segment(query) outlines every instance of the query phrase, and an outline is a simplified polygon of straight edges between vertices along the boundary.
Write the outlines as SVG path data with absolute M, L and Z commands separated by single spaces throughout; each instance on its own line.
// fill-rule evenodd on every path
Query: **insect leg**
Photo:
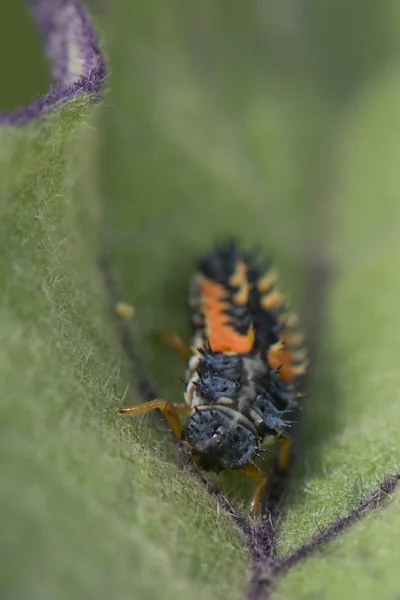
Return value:
M 136 405 L 120 407 L 119 412 L 121 414 L 135 415 L 151 411 L 157 409 L 161 410 L 165 417 L 172 431 L 179 441 L 182 437 L 182 427 L 176 410 L 172 404 L 165 400 L 160 399 L 156 399 Z
M 180 356 L 186 361 L 190 358 L 191 354 L 190 348 L 187 345 L 177 333 L 161 330 L 157 332 L 157 337 L 166 345 L 172 348 L 177 351 Z
M 254 516 L 258 509 L 260 502 L 265 491 L 267 486 L 268 480 L 268 476 L 266 472 L 262 470 L 254 464 L 247 464 L 244 468 L 239 470 L 240 473 L 246 476 L 252 480 L 255 485 L 252 497 L 251 499 L 249 512 L 250 516 Z
M 292 440 L 287 438 L 278 438 L 277 442 L 280 446 L 278 458 L 278 466 L 280 470 L 285 471 L 288 469 L 290 459 L 291 455 L 292 444 Z
M 190 411 L 190 407 L 188 404 L 184 403 L 173 403 L 173 406 L 176 411 L 182 413 L 180 414 L 184 414 L 188 415 Z

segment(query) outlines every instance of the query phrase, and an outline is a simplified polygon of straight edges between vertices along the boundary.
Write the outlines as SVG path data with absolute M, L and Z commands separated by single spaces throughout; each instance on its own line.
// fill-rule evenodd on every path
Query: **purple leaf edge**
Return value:
M 24 123 L 36 117 L 44 116 L 61 103 L 65 103 L 75 98 L 78 94 L 87 93 L 91 95 L 94 101 L 99 100 L 106 75 L 106 65 L 94 29 L 86 12 L 79 0 L 26 0 L 42 36 L 46 53 L 50 62 L 53 83 L 48 93 L 34 100 L 28 105 L 0 115 L 0 124 L 12 125 Z

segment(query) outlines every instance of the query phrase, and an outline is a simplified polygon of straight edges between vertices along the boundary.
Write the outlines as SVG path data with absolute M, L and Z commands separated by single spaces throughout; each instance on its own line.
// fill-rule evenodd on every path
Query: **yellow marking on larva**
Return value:
M 260 293 L 264 293 L 268 291 L 273 285 L 277 283 L 278 279 L 278 274 L 276 270 L 272 270 L 268 272 L 262 277 L 262 278 L 258 280 L 257 284 L 257 288 Z
M 230 285 L 237 287 L 241 287 L 247 280 L 247 266 L 243 261 L 239 261 L 236 266 L 234 273 L 230 276 L 229 281 Z
M 300 349 L 290 353 L 295 361 L 299 361 L 307 358 L 307 351 L 304 349 Z
M 202 331 L 198 330 L 193 337 L 190 349 L 192 353 L 192 354 L 197 355 L 199 354 L 199 348 L 203 348 L 205 345 L 205 341 L 206 343 L 205 337 Z
M 286 327 L 294 327 L 298 325 L 298 318 L 296 314 L 289 314 L 291 315 L 279 317 L 278 320 L 280 322 L 284 322 Z
M 307 356 L 302 359 L 296 360 L 296 366 L 300 366 L 299 365 L 303 366 L 308 367 L 309 363 L 308 356 Z
M 229 397 L 220 397 L 217 402 L 217 405 L 230 406 L 231 406 L 234 404 L 235 400 Z
M 241 305 L 245 305 L 248 303 L 249 291 L 249 285 L 250 284 L 246 283 L 233 295 L 233 300 L 235 304 Z
M 249 415 L 249 416 L 253 423 L 257 426 L 261 425 L 263 423 L 263 419 L 262 416 L 252 409 L 251 408 Z
M 275 290 L 261 298 L 261 305 L 264 310 L 271 310 L 278 307 L 282 306 L 284 301 L 284 297 L 279 290 Z
M 247 277 L 247 265 L 241 260 L 237 265 L 233 275 L 229 278 L 229 282 L 231 286 L 238 287 L 238 291 L 233 295 L 233 300 L 235 304 L 242 305 L 246 305 L 248 302 L 250 287 Z
M 195 345 L 190 346 L 190 350 L 192 354 L 192 355 L 199 356 L 201 355 L 199 348 L 203 348 L 205 344 L 204 341 L 203 343 Z
M 191 405 L 193 401 L 193 397 L 196 390 L 196 382 L 198 382 L 198 377 L 197 372 L 196 374 L 192 376 L 188 384 L 184 394 L 185 402 L 189 405 Z
M 285 343 L 291 346 L 296 346 L 304 343 L 305 339 L 304 335 L 301 333 L 297 333 L 293 334 L 285 334 L 284 336 Z
M 285 346 L 282 340 L 279 340 L 274 344 L 270 346 L 269 351 L 270 352 L 275 353 L 284 350 Z
M 188 364 L 188 369 L 191 371 L 195 371 L 198 367 L 200 363 L 200 356 L 201 356 L 199 352 L 196 353 L 198 354 L 193 354 L 191 358 L 189 359 Z

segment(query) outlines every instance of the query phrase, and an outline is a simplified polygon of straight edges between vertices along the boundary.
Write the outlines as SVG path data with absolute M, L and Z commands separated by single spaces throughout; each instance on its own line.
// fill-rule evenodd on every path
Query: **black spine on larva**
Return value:
M 242 257 L 238 247 L 234 241 L 230 240 L 219 245 L 212 251 L 204 256 L 201 260 L 198 267 L 200 272 L 208 278 L 234 290 L 229 285 L 229 278 L 234 273 L 235 267 L 238 261 Z

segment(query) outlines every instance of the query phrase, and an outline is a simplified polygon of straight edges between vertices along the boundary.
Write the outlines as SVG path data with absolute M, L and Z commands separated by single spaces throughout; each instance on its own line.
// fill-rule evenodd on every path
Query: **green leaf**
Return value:
M 399 122 L 400 80 L 396 70 L 399 56 L 398 5 L 392 0 L 379 4 L 359 0 L 349 9 L 347 2 L 263 3 L 157 1 L 128 3 L 118 0 L 100 8 L 92 2 L 110 62 L 110 90 L 103 109 L 95 106 L 93 94 L 79 90 L 28 120 L 4 123 L 0 129 L 0 277 L 1 485 L 0 497 L 3 562 L 2 587 L 9 598 L 242 598 L 252 571 L 251 556 L 237 529 L 197 480 L 178 466 L 169 438 L 152 427 L 152 420 L 119 419 L 115 413 L 120 404 L 141 401 L 109 312 L 109 299 L 98 264 L 104 232 L 123 298 L 137 308 L 129 330 L 160 396 L 179 402 L 184 366 L 154 339 L 154 330 L 164 328 L 189 336 L 185 305 L 188 280 L 195 258 L 222 235 L 233 234 L 248 244 L 256 244 L 279 265 L 285 290 L 310 327 L 310 337 L 323 337 L 313 369 L 314 385 L 304 410 L 297 462 L 279 517 L 278 552 L 283 556 L 307 542 L 316 531 L 348 513 L 387 474 L 399 469 L 398 341 L 400 328 L 397 306 Z M 327 549 L 285 573 L 276 582 L 276 597 L 393 597 L 398 587 L 398 494 L 331 543 Z M 310 296 L 310 280 L 332 263 L 335 268 L 327 300 L 318 290 Z M 242 509 L 249 495 L 221 476 L 216 481 Z M 312 319 L 322 309 L 323 321 Z
M 167 5 L 157 2 L 135 4 L 120 17 L 117 10 L 107 14 L 107 32 L 113 76 L 112 91 L 114 110 L 108 110 L 104 142 L 103 183 L 106 195 L 114 199 L 107 214 L 113 258 L 119 267 L 124 294 L 138 307 L 135 334 L 162 396 L 179 400 L 181 364 L 149 337 L 153 329 L 168 327 L 187 336 L 188 330 L 184 305 L 188 277 L 195 257 L 227 231 L 250 243 L 261 243 L 266 256 L 272 255 L 282 270 L 284 283 L 298 307 L 303 298 L 311 337 L 322 337 L 313 371 L 314 389 L 304 409 L 298 459 L 289 494 L 280 514 L 279 553 L 289 552 L 350 509 L 386 475 L 399 469 L 398 337 L 397 282 L 398 164 L 398 29 L 395 23 L 397 5 L 387 1 L 378 15 L 373 3 L 357 3 L 349 14 L 347 5 L 312 2 L 304 19 L 290 2 L 285 8 L 207 2 L 195 8 L 179 1 Z M 308 278 L 320 262 L 321 270 L 333 263 L 334 271 L 323 310 L 324 324 L 312 318 L 319 311 L 318 280 L 315 297 L 307 295 Z M 336 571 L 337 586 L 354 596 L 356 579 Z M 392 539 L 379 540 L 390 552 Z M 294 595 L 301 593 L 294 582 Z M 304 579 L 304 596 L 309 590 Z
M 327 600 L 340 597 L 346 600 L 356 597 L 369 598 L 395 598 L 399 587 L 398 567 L 399 557 L 397 549 L 400 532 L 399 510 L 400 506 L 400 495 L 398 490 L 392 497 L 388 498 L 389 505 L 384 509 L 369 513 L 354 529 L 335 540 L 322 554 L 312 557 L 305 564 L 300 564 L 282 578 L 275 597 L 276 599 L 303 598 L 323 598 Z
M 8 116 L 0 131 L 1 162 L 0 295 L 1 466 L 2 480 L 0 499 L 3 560 L 2 589 L 8 598 L 129 598 L 133 597 L 194 598 L 224 597 L 233 589 L 244 589 L 243 563 L 248 552 L 224 514 L 217 518 L 215 504 L 166 454 L 166 441 L 150 433 L 147 427 L 119 419 L 115 411 L 124 402 L 136 400 L 109 312 L 108 299 L 98 267 L 100 230 L 100 206 L 95 159 L 97 144 L 93 128 L 97 128 L 99 114 L 89 94 L 78 91 L 66 102 L 41 110 L 36 118 L 14 125 Z M 217 557 L 208 550 L 210 541 L 217 550 Z

